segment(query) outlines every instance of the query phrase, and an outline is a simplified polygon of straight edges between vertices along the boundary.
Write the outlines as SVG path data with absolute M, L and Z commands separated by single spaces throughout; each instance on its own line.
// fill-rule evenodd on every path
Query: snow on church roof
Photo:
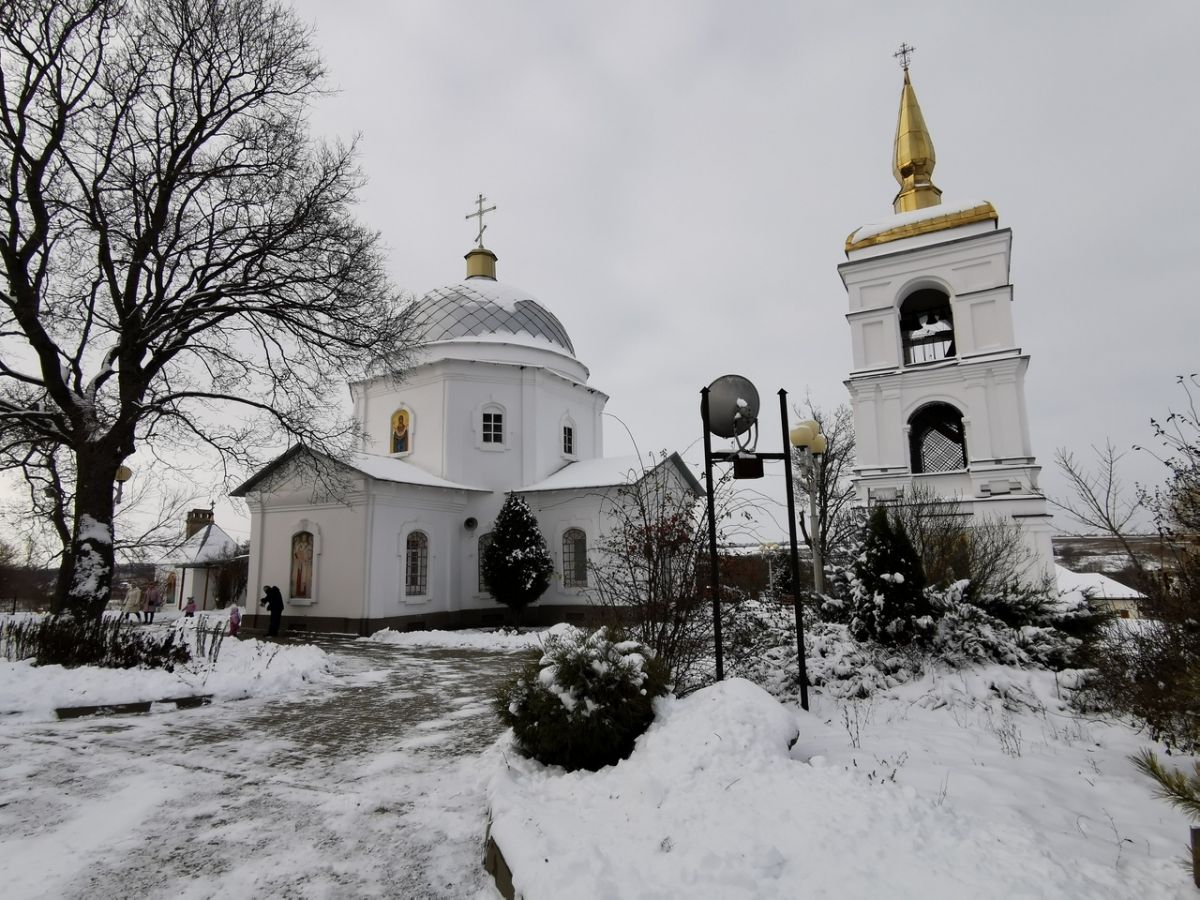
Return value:
M 347 460 L 347 464 L 352 468 L 374 479 L 406 484 L 464 491 L 486 492 L 486 489 L 463 485 L 435 476 L 416 466 L 401 459 L 364 453 L 353 453 Z
M 954 204 L 941 204 L 893 215 L 879 221 L 863 225 L 848 235 L 845 246 L 846 252 L 879 243 L 885 243 L 902 238 L 986 220 L 996 221 L 997 217 L 994 207 L 986 201 L 968 201 Z
M 667 464 L 674 466 L 682 477 L 697 494 L 703 493 L 703 488 L 676 452 L 672 453 L 660 463 L 647 468 L 643 460 L 636 455 L 619 457 L 589 459 L 570 463 L 545 479 L 520 489 L 520 493 L 561 490 L 577 490 L 590 488 L 609 487 L 635 483 L 651 471 Z
M 519 289 L 486 277 L 473 277 L 460 284 L 434 289 L 415 302 L 412 315 L 414 331 L 424 343 L 505 334 L 516 336 L 524 335 L 549 343 L 574 357 L 573 345 L 560 321 L 531 296 Z
M 358 452 L 352 453 L 340 463 L 367 477 L 382 481 L 462 491 L 488 492 L 487 489 L 463 485 L 435 476 L 416 466 L 398 458 Z M 307 448 L 297 445 L 278 457 L 230 492 L 231 496 L 242 497 L 260 485 L 273 473 L 280 470 L 288 463 L 302 453 L 312 453 Z M 328 457 L 320 457 L 328 462 Z

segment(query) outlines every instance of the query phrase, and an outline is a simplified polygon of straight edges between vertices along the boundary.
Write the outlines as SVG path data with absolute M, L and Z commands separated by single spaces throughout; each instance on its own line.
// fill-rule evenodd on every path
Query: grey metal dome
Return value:
M 563 326 L 556 317 L 523 291 L 485 277 L 475 277 L 456 285 L 434 289 L 416 301 L 412 313 L 415 332 L 423 343 L 508 333 L 515 336 L 523 333 L 558 345 L 574 357 L 574 348 Z

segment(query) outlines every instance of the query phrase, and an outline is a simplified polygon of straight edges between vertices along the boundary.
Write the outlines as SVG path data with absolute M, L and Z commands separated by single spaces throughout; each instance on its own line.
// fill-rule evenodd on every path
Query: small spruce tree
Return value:
M 495 600 L 514 609 L 519 625 L 525 607 L 539 598 L 549 585 L 553 564 L 537 521 L 527 503 L 520 497 L 510 493 L 498 515 L 492 533 L 492 541 L 484 551 L 482 561 L 482 576 L 489 591 Z
M 924 593 L 925 581 L 919 557 L 904 530 L 893 522 L 886 508 L 880 506 L 875 508 L 868 522 L 866 534 L 860 554 L 855 562 L 852 591 L 853 613 L 850 630 L 860 640 L 874 640 L 886 645 L 907 645 L 930 631 L 933 611 Z

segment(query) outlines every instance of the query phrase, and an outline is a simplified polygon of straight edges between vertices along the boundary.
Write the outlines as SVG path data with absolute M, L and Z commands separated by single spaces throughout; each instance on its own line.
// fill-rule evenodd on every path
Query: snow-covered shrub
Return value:
M 932 627 L 932 610 L 924 594 L 925 580 L 920 560 L 904 530 L 894 526 L 887 508 L 879 505 L 872 513 L 861 550 L 853 565 L 853 578 L 850 586 L 852 613 L 849 630 L 860 640 L 873 640 L 885 645 L 906 645 L 928 636 Z
M 69 616 L 40 616 L 6 621 L 0 627 L 0 646 L 6 659 L 13 661 L 33 658 L 36 665 L 59 665 L 69 668 L 88 665 L 109 668 L 152 668 L 173 671 L 174 667 L 189 662 L 191 656 L 187 647 L 171 631 L 165 635 L 142 633 L 118 619 L 82 619 Z
M 668 693 L 669 672 L 642 643 L 616 640 L 607 628 L 591 632 L 574 629 L 549 638 L 541 656 L 529 662 L 498 691 L 495 707 L 502 721 L 512 728 L 520 751 L 544 764 L 595 771 L 627 757 L 652 720 L 654 698 Z
M 858 641 L 852 635 L 848 626 L 835 623 L 817 623 L 806 632 L 807 670 L 810 683 L 821 688 L 823 693 L 836 698 L 865 698 L 877 691 L 891 688 L 907 682 L 921 674 L 925 659 L 915 648 L 887 646 L 869 641 Z
M 947 663 L 958 666 L 990 662 L 1023 667 L 1031 666 L 1061 668 L 1080 641 L 1054 628 L 1027 624 L 1011 624 L 991 614 L 989 610 L 967 600 L 969 583 L 961 580 L 940 591 L 929 591 L 928 596 L 938 617 L 931 646 L 934 655 Z

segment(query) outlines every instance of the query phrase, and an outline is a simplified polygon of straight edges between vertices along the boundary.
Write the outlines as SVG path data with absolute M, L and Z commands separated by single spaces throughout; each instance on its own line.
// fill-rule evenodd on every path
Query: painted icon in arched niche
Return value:
M 304 531 L 294 535 L 292 541 L 291 592 L 292 598 L 311 598 L 313 561 L 313 533 Z
M 391 422 L 391 453 L 405 453 L 411 450 L 411 416 L 408 410 L 400 409 L 393 414 Z

